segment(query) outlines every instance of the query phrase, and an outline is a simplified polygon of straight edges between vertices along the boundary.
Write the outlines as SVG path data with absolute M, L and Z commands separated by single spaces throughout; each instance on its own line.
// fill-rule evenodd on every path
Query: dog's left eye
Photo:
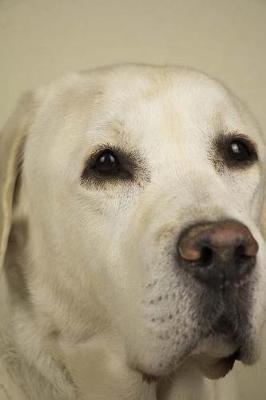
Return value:
M 231 134 L 233 135 L 220 136 L 218 139 L 216 144 L 218 153 L 227 167 L 230 168 L 241 168 L 246 167 L 252 164 L 258 160 L 258 156 L 256 148 L 254 144 L 250 141 L 248 137 L 241 135 L 235 134 L 237 135 Z

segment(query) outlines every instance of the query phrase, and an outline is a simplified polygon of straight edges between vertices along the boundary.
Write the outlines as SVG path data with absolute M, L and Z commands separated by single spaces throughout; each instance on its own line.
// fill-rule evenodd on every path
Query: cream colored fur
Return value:
M 210 381 L 204 377 L 193 357 L 201 353 L 214 358 L 228 355 L 231 350 L 222 342 L 212 343 L 200 339 L 180 362 L 175 359 L 176 369 L 156 383 L 143 381 L 139 368 L 153 375 L 165 376 L 166 365 L 177 353 L 182 354 L 188 340 L 193 341 L 192 331 L 198 332 L 201 305 L 195 292 L 202 290 L 193 283 L 184 283 L 186 279 L 173 264 L 171 253 L 179 233 L 189 223 L 202 219 L 235 218 L 247 225 L 260 245 L 256 269 L 257 280 L 250 307 L 252 332 L 256 346 L 247 362 L 252 363 L 258 358 L 260 334 L 265 317 L 265 246 L 260 230 L 264 191 L 265 167 L 265 147 L 264 140 L 253 118 L 241 103 L 219 83 L 198 72 L 184 68 L 124 65 L 73 74 L 25 96 L 1 133 L 0 144 L 0 245 L 1 287 L 0 318 L 0 400 L 78 400 L 237 400 L 232 373 L 218 381 Z M 104 187 L 81 184 L 80 178 L 86 161 L 97 146 L 104 144 L 119 146 L 140 156 L 141 171 L 137 182 L 110 184 Z M 211 141 L 223 130 L 247 135 L 255 142 L 259 152 L 259 163 L 243 171 L 217 173 L 211 161 Z M 169 334 L 170 329 L 176 329 L 179 342 L 169 339 L 160 342 L 157 334 Z M 171 321 L 164 322 L 164 316 L 175 313 Z

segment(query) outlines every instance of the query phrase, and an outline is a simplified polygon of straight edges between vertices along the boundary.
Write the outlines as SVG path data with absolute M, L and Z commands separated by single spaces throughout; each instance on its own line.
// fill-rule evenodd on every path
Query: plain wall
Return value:
M 161 64 L 179 64 L 193 66 L 221 79 L 249 105 L 261 123 L 262 128 L 266 131 L 266 100 L 265 96 L 266 84 L 266 0 L 108 0 L 0 0 L 0 127 L 14 107 L 17 99 L 23 91 L 37 86 L 59 76 L 68 71 L 84 69 L 110 63 L 127 62 L 142 62 Z M 243 400 L 266 400 L 266 347 L 265 345 L 264 360 L 252 368 L 238 366 L 239 389 Z

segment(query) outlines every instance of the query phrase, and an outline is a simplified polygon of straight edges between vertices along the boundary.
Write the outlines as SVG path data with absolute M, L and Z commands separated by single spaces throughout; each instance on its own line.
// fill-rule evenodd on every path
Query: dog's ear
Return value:
M 23 96 L 14 112 L 9 119 L 0 134 L 0 277 L 2 270 L 10 231 L 12 223 L 12 217 L 15 194 L 23 156 L 23 146 L 28 133 L 29 127 L 33 119 L 34 111 L 36 107 L 36 102 L 33 93 L 29 92 Z

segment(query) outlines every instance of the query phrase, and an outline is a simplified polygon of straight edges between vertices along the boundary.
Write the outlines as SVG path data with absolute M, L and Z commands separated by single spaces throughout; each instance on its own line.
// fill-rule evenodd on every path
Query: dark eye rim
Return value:
M 238 133 L 232 133 L 228 134 L 222 134 L 217 138 L 216 143 L 216 150 L 220 159 L 223 161 L 228 168 L 233 168 L 237 169 L 246 168 L 252 165 L 258 161 L 258 153 L 256 144 L 248 137 L 246 135 Z M 247 157 L 241 158 L 234 157 L 232 151 L 230 151 L 230 146 L 234 143 L 238 143 L 245 147 Z

